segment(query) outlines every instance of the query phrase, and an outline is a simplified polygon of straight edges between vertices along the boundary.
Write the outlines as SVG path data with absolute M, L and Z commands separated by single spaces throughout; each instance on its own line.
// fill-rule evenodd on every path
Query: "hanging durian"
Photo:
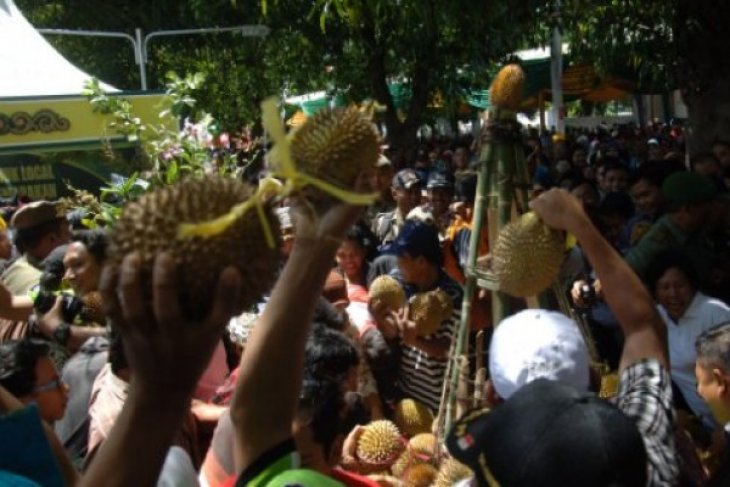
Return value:
M 539 294 L 554 282 L 558 275 L 563 261 L 565 244 L 560 233 L 544 224 L 534 212 L 528 212 L 515 221 L 509 223 L 500 231 L 491 256 L 492 271 L 499 285 L 499 290 L 516 297 L 526 297 Z
M 108 252 L 109 264 L 118 265 L 125 256 L 133 251 L 139 253 L 145 278 L 151 280 L 152 268 L 156 255 L 164 251 L 171 254 L 177 266 L 178 296 L 186 317 L 197 320 L 207 315 L 213 302 L 220 273 L 228 266 L 236 267 L 243 277 L 237 304 L 243 309 L 258 301 L 272 286 L 279 266 L 279 221 L 265 204 L 262 213 L 250 210 L 236 219 L 222 231 L 208 236 L 181 237 L 178 230 L 181 223 L 197 223 L 211 220 L 228 213 L 232 207 L 246 200 L 254 193 L 253 188 L 237 180 L 214 177 L 203 180 L 187 180 L 173 186 L 159 188 L 126 205 L 110 236 Z M 275 240 L 273 245 L 268 245 L 262 229 L 264 223 L 268 225 Z M 263 213 L 266 223 L 260 220 Z
M 517 111 L 522 102 L 525 77 L 524 70 L 517 64 L 508 64 L 501 68 L 490 87 L 490 104 L 502 109 Z

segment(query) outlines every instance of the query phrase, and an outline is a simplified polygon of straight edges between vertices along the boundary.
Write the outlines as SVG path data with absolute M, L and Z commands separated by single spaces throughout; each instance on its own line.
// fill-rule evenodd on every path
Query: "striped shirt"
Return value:
M 437 358 L 429 356 L 420 349 L 407 345 L 401 341 L 401 354 L 398 378 L 398 386 L 403 396 L 415 399 L 436 411 L 439 407 L 448 358 Z M 441 288 L 453 300 L 453 312 L 450 318 L 442 323 L 434 334 L 421 337 L 426 340 L 442 339 L 446 338 L 450 340 L 454 338 L 461 315 L 462 288 L 441 269 L 437 283 L 431 288 L 418 291 L 423 292 Z M 409 299 L 417 291 L 413 286 L 402 284 Z M 402 283 L 402 278 L 396 270 L 391 274 Z

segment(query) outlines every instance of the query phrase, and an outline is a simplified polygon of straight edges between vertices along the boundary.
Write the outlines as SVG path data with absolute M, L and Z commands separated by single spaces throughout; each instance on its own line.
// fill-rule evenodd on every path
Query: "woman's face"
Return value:
M 668 269 L 660 278 L 656 284 L 656 296 L 657 302 L 665 308 L 672 319 L 678 321 L 686 311 L 695 295 L 695 291 L 686 275 L 682 271 L 674 267 Z
M 339 267 L 348 278 L 357 278 L 361 271 L 364 259 L 364 252 L 359 244 L 347 238 L 340 246 L 336 253 L 335 258 Z
M 82 296 L 92 291 L 97 291 L 101 272 L 101 267 L 94 257 L 90 254 L 84 244 L 80 242 L 73 242 L 69 246 L 64 256 L 63 262 L 65 270 L 64 279 L 70 284 L 77 296 Z

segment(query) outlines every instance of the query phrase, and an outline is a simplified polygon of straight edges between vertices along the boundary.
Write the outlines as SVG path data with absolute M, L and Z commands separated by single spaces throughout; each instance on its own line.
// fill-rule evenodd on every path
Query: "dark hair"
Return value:
M 611 171 L 615 171 L 617 170 L 629 173 L 629 168 L 619 160 L 611 157 L 608 157 L 604 159 L 603 167 L 604 165 L 604 175 Z
M 365 225 L 363 221 L 357 221 L 348 231 L 345 238 L 358 244 L 362 248 L 364 255 L 363 272 L 367 266 L 366 263 L 373 260 L 378 255 L 377 250 L 378 242 L 376 237 L 370 228 Z
M 59 290 L 65 271 L 63 259 L 69 244 L 65 244 L 55 248 L 42 260 L 40 265 L 42 272 L 39 283 L 42 290 L 52 292 Z
M 695 343 L 695 347 L 697 354 L 697 360 L 703 364 L 712 365 L 722 368 L 725 372 L 730 372 L 730 320 L 710 329 L 700 334 Z
M 334 380 L 339 384 L 343 383 L 349 370 L 359 364 L 359 357 L 357 349 L 352 341 L 342 332 L 315 323 L 305 348 L 304 372 L 305 377 L 322 378 L 322 377 Z
M 314 327 L 320 326 L 332 329 L 338 331 L 342 331 L 346 323 L 343 314 L 336 309 L 326 298 L 320 296 L 316 304 L 313 319 Z
M 71 240 L 74 242 L 78 242 L 84 245 L 88 251 L 99 265 L 103 265 L 106 258 L 106 252 L 108 241 L 107 233 L 101 229 L 94 229 L 92 230 L 79 230 L 73 233 Z
M 341 416 L 344 405 L 344 401 L 342 391 L 337 382 L 326 378 L 314 378 L 305 376 L 302 386 L 298 408 L 298 414 L 308 416 L 308 425 L 311 429 L 313 439 L 323 450 L 325 458 L 329 458 L 332 449 L 338 436 L 341 432 Z
M 676 248 L 670 248 L 659 253 L 653 258 L 648 267 L 646 273 L 646 283 L 651 294 L 655 296 L 656 287 L 657 283 L 661 278 L 669 269 L 676 268 L 686 276 L 689 281 L 692 288 L 696 291 L 699 285 L 699 277 L 697 272 L 686 253 L 680 249 Z
M 598 210 L 601 215 L 618 215 L 627 219 L 633 215 L 634 211 L 634 206 L 631 197 L 626 192 L 620 191 L 608 193 L 600 203 Z
M 0 384 L 11 393 L 17 397 L 27 396 L 33 392 L 36 379 L 35 368 L 40 358 L 49 356 L 50 350 L 47 342 L 35 339 L 26 339 L 10 341 L 0 344 Z
M 17 230 L 14 238 L 14 242 L 19 252 L 23 253 L 30 249 L 34 248 L 46 235 L 54 233 L 60 233 L 62 225 L 68 225 L 68 221 L 64 218 L 59 218 L 27 228 Z

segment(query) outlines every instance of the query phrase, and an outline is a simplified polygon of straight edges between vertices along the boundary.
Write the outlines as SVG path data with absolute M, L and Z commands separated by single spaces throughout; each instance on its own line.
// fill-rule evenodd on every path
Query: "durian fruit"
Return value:
M 80 312 L 80 318 L 83 323 L 95 323 L 101 325 L 105 325 L 106 320 L 102 305 L 102 298 L 100 292 L 96 291 L 92 291 L 84 295 L 82 299 L 83 306 Z
M 501 68 L 490 87 L 490 103 L 498 108 L 515 111 L 519 109 L 523 96 L 523 89 L 525 81 L 525 75 L 523 69 L 517 64 L 508 64 Z
M 109 264 L 118 265 L 125 256 L 134 251 L 139 252 L 144 279 L 150 283 L 147 287 L 150 299 L 152 269 L 156 255 L 164 251 L 170 253 L 177 265 L 177 289 L 180 303 L 187 319 L 200 320 L 209 313 L 221 272 L 228 266 L 236 267 L 241 274 L 242 284 L 236 302 L 242 308 L 248 307 L 260 299 L 273 285 L 279 265 L 279 222 L 267 204 L 264 208 L 265 219 L 276 241 L 273 247 L 267 244 L 259 214 L 255 209 L 251 209 L 220 233 L 209 236 L 182 237 L 178 233 L 180 224 L 206 222 L 228 214 L 233 206 L 247 200 L 255 190 L 239 180 L 214 177 L 203 180 L 187 180 L 176 185 L 159 188 L 126 205 L 111 234 L 108 249 Z
M 436 467 L 438 466 L 438 458 L 437 453 L 438 441 L 435 435 L 428 433 L 423 433 L 415 436 L 410 440 L 407 447 L 392 466 L 391 470 L 395 476 L 401 477 L 407 468 L 416 464 L 426 463 Z
M 394 409 L 393 420 L 404 436 L 410 438 L 423 433 L 429 433 L 434 419 L 433 414 L 429 408 L 423 404 L 411 398 L 405 398 L 397 403 Z
M 560 233 L 545 225 L 533 211 L 524 214 L 517 220 L 509 223 L 499 233 L 491 258 L 492 270 L 501 291 L 516 297 L 526 297 L 536 295 L 543 291 L 557 278 L 564 256 L 564 244 Z
M 345 108 L 322 109 L 311 117 L 294 133 L 291 143 L 291 154 L 298 169 L 310 175 L 332 183 L 343 189 L 352 189 L 359 174 L 366 169 L 373 168 L 379 156 L 379 136 L 370 120 L 353 107 Z M 307 188 L 306 194 L 309 199 L 319 200 L 324 195 L 318 190 Z
M 470 468 L 451 457 L 447 457 L 441 464 L 435 480 L 433 484 L 434 487 L 451 487 L 456 483 L 466 478 L 473 476 L 473 473 Z
M 413 464 L 407 468 L 401 477 L 402 482 L 407 486 L 412 487 L 430 487 L 438 474 L 438 470 L 430 464 L 424 463 L 417 464 Z
M 388 420 L 377 420 L 366 425 L 358 440 L 356 455 L 362 463 L 373 466 L 376 465 L 385 468 L 389 468 L 395 461 L 405 448 L 401 433 L 396 425 L 392 422 Z
M 449 296 L 441 288 L 423 293 L 418 293 L 411 297 L 409 302 L 410 310 L 410 317 L 415 323 L 418 335 L 423 336 L 430 335 L 436 332 L 441 324 L 450 317 L 453 311 L 453 302 Z
M 391 311 L 397 311 L 402 307 L 406 300 L 405 292 L 398 281 L 394 278 L 388 275 L 382 275 L 373 280 L 369 288 L 369 297 L 372 299 L 377 299 L 383 302 Z

